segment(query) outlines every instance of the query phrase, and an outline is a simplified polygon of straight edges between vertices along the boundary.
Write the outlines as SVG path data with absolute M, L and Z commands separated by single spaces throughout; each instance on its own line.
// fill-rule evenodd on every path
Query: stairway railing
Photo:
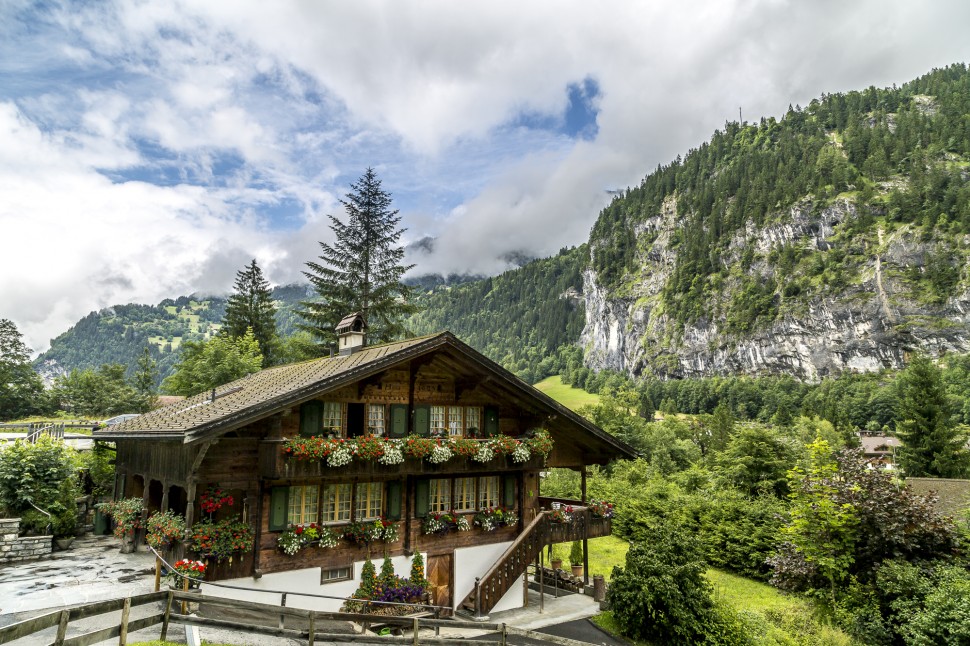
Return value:
M 540 512 L 510 546 L 496 563 L 481 577 L 476 579 L 475 586 L 472 592 L 465 600 L 464 604 L 473 605 L 476 617 L 482 617 L 492 609 L 526 570 L 529 564 L 535 561 L 548 540 L 550 522 L 547 512 Z

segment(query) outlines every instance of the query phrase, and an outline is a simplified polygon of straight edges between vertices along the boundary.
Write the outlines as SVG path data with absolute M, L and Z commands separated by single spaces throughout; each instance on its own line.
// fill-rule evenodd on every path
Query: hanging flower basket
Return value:
M 191 538 L 193 547 L 201 556 L 214 559 L 220 562 L 227 559 L 232 560 L 232 556 L 236 553 L 245 553 L 253 550 L 254 532 L 252 526 L 247 523 L 242 522 L 236 517 L 217 522 L 208 519 L 196 523 L 191 530 Z
M 147 524 L 146 542 L 156 550 L 169 548 L 174 543 L 182 539 L 185 531 L 185 519 L 173 511 L 169 510 L 164 512 L 157 512 L 148 519 Z

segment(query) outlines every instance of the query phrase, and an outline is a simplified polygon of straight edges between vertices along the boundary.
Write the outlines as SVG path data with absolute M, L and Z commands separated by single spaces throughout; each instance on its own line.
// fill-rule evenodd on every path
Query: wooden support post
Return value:
M 122 610 L 119 639 L 119 646 L 126 646 L 127 642 L 128 626 L 131 604 L 131 598 L 127 596 L 124 600 L 124 605 Z
M 169 625 L 174 596 L 174 591 L 170 590 L 168 594 L 165 611 L 164 615 L 159 639 L 163 642 L 167 640 L 167 633 Z
M 58 629 L 54 643 L 54 646 L 62 646 L 66 637 L 66 634 L 69 622 L 70 614 L 70 610 L 62 610 L 60 614 Z
M 541 615 L 544 611 L 544 561 L 541 549 L 537 561 L 539 576 L 539 594 L 540 592 L 539 611 Z
M 168 511 L 169 507 L 169 495 L 170 483 L 167 481 L 162 481 L 162 485 L 163 489 L 161 501 L 160 510 L 162 512 Z
M 189 578 L 186 576 L 182 576 L 182 588 L 185 593 L 189 590 Z M 181 614 L 188 614 L 188 605 L 186 601 L 181 601 Z
M 501 646 L 507 646 L 507 624 L 502 622 L 501 626 L 500 641 Z
M 589 521 L 592 517 L 588 508 L 584 512 L 585 523 L 584 524 L 584 535 L 582 540 L 584 572 L 584 585 L 589 585 L 589 568 L 588 545 Z M 581 497 L 583 506 L 587 506 L 587 470 L 585 464 L 581 470 Z
M 161 561 L 160 557 L 156 554 L 155 564 L 155 568 L 154 591 L 156 592 L 160 591 L 161 569 Z
M 416 646 L 420 643 L 419 633 L 420 629 L 419 619 L 416 616 L 413 620 L 413 634 L 412 643 Z
M 281 631 L 284 629 L 285 617 L 285 613 L 280 613 L 279 618 L 278 627 Z M 281 595 L 281 608 L 286 608 L 286 599 L 287 595 L 284 591 Z
M 308 618 L 308 646 L 315 646 L 315 611 L 310 611 Z

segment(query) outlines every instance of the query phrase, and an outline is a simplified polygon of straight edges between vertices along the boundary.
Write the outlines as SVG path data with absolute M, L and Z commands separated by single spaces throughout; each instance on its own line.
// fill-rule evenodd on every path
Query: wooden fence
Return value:
M 0 644 L 5 644 L 57 626 L 53 641 L 45 642 L 54 646 L 87 646 L 118 637 L 119 646 L 126 646 L 129 633 L 160 625 L 159 640 L 166 640 L 172 623 L 305 640 L 309 646 L 315 646 L 315 641 L 372 644 L 435 644 L 447 646 L 506 646 L 510 637 L 517 636 L 565 646 L 589 646 L 584 642 L 518 629 L 505 624 L 402 616 L 380 616 L 340 612 L 320 612 L 203 595 L 196 593 L 170 590 L 93 603 L 53 612 L 0 628 Z M 286 629 L 284 620 L 273 626 L 195 616 L 179 610 L 179 602 L 206 605 L 207 609 L 223 608 L 251 613 L 271 620 L 290 618 L 292 627 Z M 70 622 L 119 610 L 121 614 L 120 623 L 83 634 L 67 637 Z M 485 639 L 437 636 L 441 628 L 498 634 L 497 638 Z M 352 633 L 329 633 L 320 631 L 322 622 L 348 622 L 355 627 Z M 377 635 L 365 627 L 378 621 L 386 626 L 399 628 L 400 632 L 411 631 L 411 635 Z M 158 612 L 138 619 L 130 619 L 131 608 L 152 603 L 160 604 Z M 434 631 L 435 635 L 421 635 L 421 629 Z

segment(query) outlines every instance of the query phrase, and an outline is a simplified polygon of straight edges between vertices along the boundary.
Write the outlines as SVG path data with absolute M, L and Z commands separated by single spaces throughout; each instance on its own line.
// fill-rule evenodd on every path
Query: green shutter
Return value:
M 418 480 L 415 484 L 415 516 L 421 518 L 428 515 L 430 503 L 430 489 L 428 480 Z
M 503 494 L 502 503 L 505 508 L 513 508 L 516 506 L 515 493 L 515 476 L 503 476 Z
M 499 413 L 497 407 L 485 407 L 484 412 L 484 437 L 492 437 L 499 434 Z
M 318 435 L 322 429 L 323 409 L 323 403 L 315 400 L 300 405 L 300 435 L 305 436 L 311 436 Z
M 287 499 L 288 491 L 288 487 L 272 487 L 270 494 L 270 508 L 269 531 L 284 531 L 287 527 L 287 513 L 288 503 Z
M 393 404 L 390 408 L 391 423 L 389 432 L 389 436 L 395 438 L 402 438 L 406 436 L 408 431 L 407 427 L 408 419 L 408 409 L 407 405 L 401 404 Z
M 387 500 L 386 513 L 387 520 L 400 520 L 402 515 L 401 512 L 401 503 L 402 481 L 388 481 L 386 489 Z
M 423 436 L 430 436 L 430 407 L 426 405 L 421 406 L 415 406 L 414 411 L 414 431 L 416 435 Z

